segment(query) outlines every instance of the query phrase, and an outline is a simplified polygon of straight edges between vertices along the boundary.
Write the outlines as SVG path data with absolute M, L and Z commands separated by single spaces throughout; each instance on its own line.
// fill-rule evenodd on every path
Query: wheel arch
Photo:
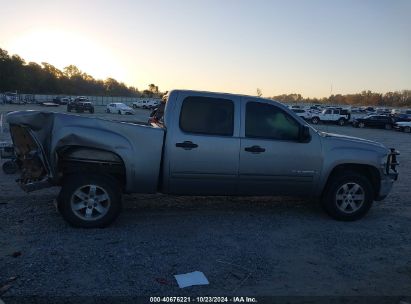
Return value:
M 63 182 L 66 176 L 81 172 L 88 173 L 101 174 L 109 176 L 116 179 L 123 190 L 126 186 L 127 182 L 127 174 L 125 164 L 121 156 L 114 152 L 108 150 L 83 146 L 64 146 L 57 151 L 58 159 L 58 169 L 59 183 Z
M 380 184 L 381 176 L 379 170 L 375 167 L 371 165 L 367 164 L 347 163 L 342 163 L 344 164 L 339 164 L 334 167 L 329 173 L 321 190 L 321 197 L 322 197 L 330 182 L 334 177 L 347 171 L 359 173 L 366 177 L 370 182 L 373 188 L 374 199 L 377 197 L 380 189 Z

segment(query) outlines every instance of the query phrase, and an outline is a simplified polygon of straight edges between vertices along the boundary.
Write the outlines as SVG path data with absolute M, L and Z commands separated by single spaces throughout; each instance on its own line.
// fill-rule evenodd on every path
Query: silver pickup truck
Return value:
M 118 122 L 74 115 L 34 111 L 11 112 L 7 117 L 17 157 L 22 165 L 21 178 L 17 181 L 24 190 L 29 191 L 52 186 L 62 186 L 57 200 L 59 212 L 71 225 L 79 227 L 103 227 L 113 222 L 121 210 L 121 197 L 123 193 L 161 193 L 181 195 L 290 196 L 317 198 L 329 215 L 338 220 L 349 221 L 359 219 L 365 215 L 374 201 L 382 200 L 388 195 L 398 175 L 396 168 L 398 152 L 373 141 L 316 131 L 286 107 L 275 101 L 248 96 L 194 91 L 174 90 L 165 98 L 155 124 L 148 125 Z

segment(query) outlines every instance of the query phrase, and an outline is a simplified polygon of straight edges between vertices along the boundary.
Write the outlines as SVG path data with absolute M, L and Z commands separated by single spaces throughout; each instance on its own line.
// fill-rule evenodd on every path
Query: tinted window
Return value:
M 273 105 L 262 103 L 252 102 L 248 102 L 246 108 L 246 112 L 245 133 L 246 137 L 259 138 L 286 140 L 298 140 L 299 136 L 299 125 L 292 117 L 282 110 Z
M 183 102 L 180 117 L 180 129 L 186 132 L 193 133 L 216 135 L 232 136 L 234 127 L 234 105 L 232 101 L 225 99 L 192 96 L 186 98 Z

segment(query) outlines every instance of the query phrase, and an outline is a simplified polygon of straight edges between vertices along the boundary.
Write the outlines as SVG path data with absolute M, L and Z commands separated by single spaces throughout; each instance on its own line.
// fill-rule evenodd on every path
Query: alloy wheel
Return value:
M 353 213 L 360 209 L 363 204 L 365 200 L 365 192 L 363 188 L 359 184 L 352 182 L 343 185 L 337 190 L 335 199 L 337 206 L 339 210 L 345 213 Z
M 82 220 L 91 221 L 97 220 L 103 217 L 109 210 L 111 205 L 111 201 L 109 196 L 107 192 L 103 188 L 96 185 L 86 185 L 77 189 L 73 194 L 71 198 L 70 205 L 72 210 L 74 214 Z

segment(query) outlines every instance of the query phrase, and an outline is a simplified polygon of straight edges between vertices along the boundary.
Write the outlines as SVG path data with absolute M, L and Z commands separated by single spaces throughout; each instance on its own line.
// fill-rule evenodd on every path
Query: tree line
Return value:
M 61 70 L 46 62 L 42 62 L 41 65 L 34 62 L 30 62 L 26 63 L 24 59 L 17 55 L 9 55 L 7 51 L 0 48 L 0 92 L 17 91 L 29 94 L 51 94 L 109 96 L 146 97 L 160 97 L 162 94 L 159 89 L 155 84 L 150 84 L 147 89 L 140 91 L 135 87 L 127 85 L 112 78 L 108 78 L 104 80 L 96 79 L 84 72 L 74 65 L 70 65 Z M 288 103 L 334 104 L 348 105 L 379 106 L 411 107 L 411 90 L 406 90 L 390 92 L 383 94 L 372 92 L 370 90 L 355 94 L 337 94 L 322 98 L 305 98 L 300 94 L 284 94 L 271 97 L 272 99 Z M 257 96 L 263 95 L 261 89 L 257 89 Z
M 346 94 L 344 95 L 340 94 L 332 95 L 328 97 L 320 98 L 305 98 L 299 94 L 284 94 L 271 97 L 271 99 L 287 103 L 300 103 L 342 105 L 365 106 L 371 106 L 382 107 L 386 106 L 399 107 L 411 107 L 411 90 L 406 90 L 390 92 L 383 94 L 364 90 L 360 93 L 354 94 Z
M 33 62 L 26 63 L 24 59 L 17 55 L 9 55 L 7 51 L 0 48 L 0 92 L 16 91 L 28 94 L 50 94 L 112 96 L 143 97 L 158 97 L 162 95 L 158 87 L 154 84 L 150 84 L 147 89 L 140 91 L 135 87 L 127 85 L 112 78 L 108 78 L 104 80 L 95 79 L 90 75 L 82 71 L 74 65 L 70 65 L 61 70 L 50 64 L 45 62 L 40 64 Z

